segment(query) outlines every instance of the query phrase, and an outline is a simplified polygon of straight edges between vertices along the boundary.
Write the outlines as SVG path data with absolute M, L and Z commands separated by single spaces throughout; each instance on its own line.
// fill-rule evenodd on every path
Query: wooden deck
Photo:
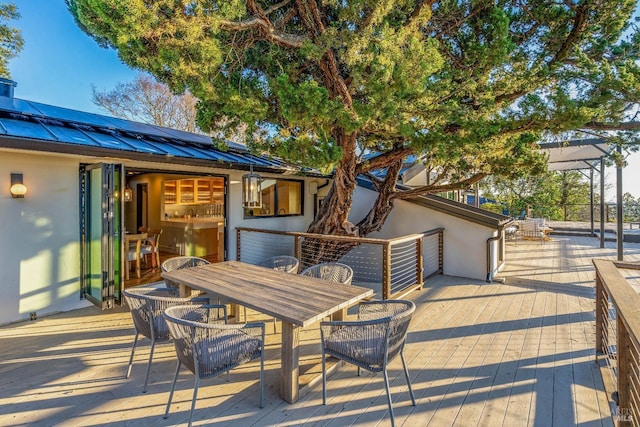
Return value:
M 507 246 L 508 267 L 500 277 L 507 279 L 504 284 L 441 276 L 429 280 L 424 289 L 407 296 L 418 303 L 405 351 L 418 406 L 411 406 L 399 359 L 390 364 L 390 378 L 397 425 L 416 426 L 525 426 L 613 425 L 609 399 L 603 388 L 603 381 L 594 354 L 594 270 L 590 258 L 615 258 L 615 243 L 607 243 L 607 249 L 598 249 L 598 239 L 554 236 L 551 242 L 518 241 Z M 0 328 L 0 426 L 33 425 L 110 425 L 161 426 L 187 423 L 194 377 L 185 371 L 180 376 L 169 419 L 162 418 L 175 362 L 173 346 L 163 345 L 157 348 L 147 394 L 141 394 L 149 342 L 143 339 L 130 379 L 124 378 L 134 331 L 127 309 L 122 307 L 103 313 L 93 307 Z M 257 363 L 246 364 L 233 372 L 229 383 L 225 376 L 202 381 L 194 419 L 194 425 L 281 426 L 307 425 L 342 426 L 390 425 L 382 376 L 365 373 L 358 378 L 355 367 L 344 365 L 328 379 L 328 405 L 322 406 L 321 384 L 311 385 L 307 394 L 294 404 L 285 403 L 278 395 L 279 338 L 269 326 L 264 409 L 259 408 Z M 315 371 L 318 351 L 317 329 L 310 329 L 301 335 L 301 362 Z M 626 244 L 626 261 L 640 261 L 640 245 Z

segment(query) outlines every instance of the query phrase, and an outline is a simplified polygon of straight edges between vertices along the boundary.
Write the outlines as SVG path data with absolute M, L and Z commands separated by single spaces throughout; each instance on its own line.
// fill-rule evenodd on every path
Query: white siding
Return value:
M 2 298 L 0 298 L 0 324 L 29 318 L 30 311 L 39 315 L 76 308 L 89 304 L 80 299 L 79 260 L 79 216 L 78 161 L 74 160 L 43 155 L 2 152 L 0 166 L 0 262 Z M 10 173 L 22 173 L 28 190 L 24 199 L 13 199 L 10 194 Z
M 444 231 L 444 274 L 481 280 L 485 280 L 487 275 L 487 265 L 486 260 L 487 240 L 497 234 L 496 230 L 442 213 L 407 201 L 397 201 L 395 207 L 379 233 L 372 234 L 367 237 L 392 238 L 442 227 Z M 370 190 L 359 187 L 354 194 L 353 203 L 350 220 L 355 223 L 366 213 L 375 199 L 376 193 Z M 492 243 L 493 259 L 497 259 L 497 253 L 498 243 Z M 492 274 L 496 273 L 497 265 L 494 265 Z

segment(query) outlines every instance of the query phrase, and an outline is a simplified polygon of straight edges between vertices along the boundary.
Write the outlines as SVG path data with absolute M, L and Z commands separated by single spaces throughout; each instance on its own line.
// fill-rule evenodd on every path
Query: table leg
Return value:
M 190 297 L 192 293 L 192 289 L 188 286 L 187 286 L 180 284 L 179 285 L 179 295 L 181 298 L 185 298 Z
M 347 308 L 344 308 L 335 312 L 331 315 L 331 320 L 336 321 L 341 321 L 346 320 L 347 314 Z
M 290 323 L 282 321 L 282 328 L 281 365 L 280 378 L 280 388 L 282 398 L 289 403 L 295 403 L 299 398 L 299 332 L 300 328 Z

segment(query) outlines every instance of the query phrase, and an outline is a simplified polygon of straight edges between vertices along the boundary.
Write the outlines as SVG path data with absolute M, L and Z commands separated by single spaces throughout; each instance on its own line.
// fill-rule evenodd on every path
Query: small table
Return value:
M 319 279 L 287 273 L 236 261 L 228 261 L 161 273 L 163 277 L 189 287 L 217 295 L 229 301 L 277 318 L 282 321 L 282 334 L 280 387 L 282 398 L 291 404 L 299 400 L 299 340 L 300 328 L 311 325 L 332 314 L 335 319 L 344 318 L 347 308 L 361 300 L 373 295 L 372 289 L 357 286 L 335 284 Z

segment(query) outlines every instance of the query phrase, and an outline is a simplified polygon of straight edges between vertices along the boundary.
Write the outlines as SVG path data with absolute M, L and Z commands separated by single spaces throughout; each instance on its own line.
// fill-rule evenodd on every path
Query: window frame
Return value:
M 270 218 L 287 217 L 304 216 L 305 194 L 304 180 L 286 179 L 269 177 L 265 179 L 263 176 L 263 181 L 268 179 L 275 181 L 274 204 L 273 210 L 274 214 L 272 215 L 249 215 L 248 212 L 254 209 L 249 208 L 243 208 L 243 219 L 259 219 Z M 278 213 L 280 209 L 278 205 L 278 183 L 281 182 L 298 183 L 300 191 L 300 213 L 294 213 L 280 214 Z M 263 205 L 264 203 L 264 194 L 263 196 Z

